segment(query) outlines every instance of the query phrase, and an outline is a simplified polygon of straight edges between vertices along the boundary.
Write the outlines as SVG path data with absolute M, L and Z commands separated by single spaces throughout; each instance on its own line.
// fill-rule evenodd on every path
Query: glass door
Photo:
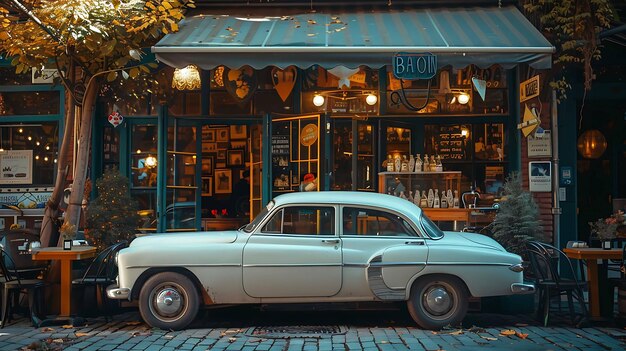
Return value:
M 320 165 L 319 161 L 320 149 L 320 115 L 308 115 L 304 116 L 273 118 L 271 122 L 271 163 L 272 198 L 283 193 L 301 191 L 319 191 Z
M 166 166 L 166 189 L 165 214 L 161 217 L 165 222 L 165 231 L 195 231 L 200 229 L 199 210 L 197 205 L 200 199 L 199 186 L 199 176 L 196 152 L 197 126 L 183 124 L 181 120 L 174 119 L 172 126 L 168 127 L 168 134 Z

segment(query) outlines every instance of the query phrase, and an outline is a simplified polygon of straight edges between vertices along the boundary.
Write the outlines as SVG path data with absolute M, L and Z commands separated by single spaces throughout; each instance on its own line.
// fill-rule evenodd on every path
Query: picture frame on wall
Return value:
M 202 145 L 202 152 L 205 153 L 213 153 L 217 151 L 217 143 L 213 142 L 203 142 Z
M 206 125 L 202 127 L 202 138 L 203 142 L 215 142 L 216 140 L 216 129 L 210 128 Z
M 224 194 L 232 192 L 232 169 L 216 169 L 214 173 L 215 181 L 215 188 L 214 190 L 215 194 Z
M 202 164 L 201 171 L 203 176 L 213 175 L 214 164 L 215 166 L 214 157 L 212 156 L 203 156 L 202 160 Z
M 202 191 L 201 195 L 204 196 L 212 196 L 213 194 L 213 186 L 212 188 L 213 181 L 213 177 L 202 177 Z
M 220 161 L 225 161 L 226 159 L 226 150 L 224 149 L 218 149 L 217 152 L 217 160 Z
M 230 138 L 233 139 L 246 139 L 247 137 L 247 126 L 243 125 L 231 125 L 230 128 Z
M 233 149 L 245 149 L 247 145 L 247 141 L 245 140 L 241 140 L 239 141 L 231 141 L 230 144 L 230 148 Z
M 229 140 L 229 129 L 227 128 L 218 128 L 217 130 L 217 134 L 216 138 L 217 142 L 228 142 Z
M 243 150 L 228 150 L 227 153 L 227 162 L 229 166 L 242 166 L 244 162 L 244 155 Z

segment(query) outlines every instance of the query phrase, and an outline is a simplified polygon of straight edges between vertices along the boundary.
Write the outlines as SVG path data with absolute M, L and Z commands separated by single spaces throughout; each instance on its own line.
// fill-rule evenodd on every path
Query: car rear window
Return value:
M 444 234 L 442 230 L 438 228 L 438 226 L 422 213 L 421 218 L 421 222 L 427 234 L 428 235 L 432 238 L 440 238 L 444 236 Z

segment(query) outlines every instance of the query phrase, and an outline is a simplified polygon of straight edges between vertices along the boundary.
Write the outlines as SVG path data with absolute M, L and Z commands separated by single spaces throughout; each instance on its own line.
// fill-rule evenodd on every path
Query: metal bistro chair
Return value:
M 533 241 L 527 243 L 527 247 L 535 278 L 535 285 L 539 294 L 539 304 L 537 312 L 537 318 L 543 320 L 544 326 L 548 325 L 553 298 L 558 299 L 559 309 L 561 305 L 561 297 L 565 294 L 567 297 L 570 317 L 573 323 L 577 325 L 587 323 L 588 319 L 588 311 L 584 300 L 583 289 L 587 286 L 586 282 L 580 282 L 576 279 L 576 275 L 574 269 L 570 260 L 562 251 L 555 247 L 547 244 Z M 565 263 L 561 265 L 562 270 L 567 271 L 573 278 L 563 278 L 558 269 L 560 261 Z M 577 320 L 574 302 L 575 298 L 579 304 L 581 309 L 581 318 Z
M 626 301 L 625 296 L 623 296 L 626 291 L 626 245 L 622 247 L 622 257 L 620 267 L 620 278 L 609 278 L 609 282 L 612 287 L 618 287 L 618 307 L 619 317 L 622 319 L 626 318 Z
M 117 275 L 117 268 L 115 264 L 115 255 L 129 244 L 125 241 L 112 245 L 100 252 L 89 265 L 81 278 L 73 280 L 72 285 L 83 288 L 83 297 L 81 301 L 85 302 L 84 296 L 85 290 L 89 287 L 93 287 L 95 294 L 95 301 L 97 302 L 99 292 L 102 300 L 102 306 L 107 322 L 109 317 L 107 305 L 106 290 L 107 286 L 114 283 Z M 84 306 L 80 311 L 87 311 L 89 306 Z
M 37 316 L 41 311 L 43 296 L 42 289 L 46 283 L 41 279 L 26 278 L 26 279 L 21 278 L 16 268 L 16 265 L 13 259 L 4 249 L 0 248 L 0 272 L 2 276 L 0 278 L 0 285 L 2 288 L 2 318 L 0 328 L 4 328 L 10 317 L 12 308 L 11 301 L 19 301 L 20 294 L 24 292 L 28 294 L 28 298 L 31 320 L 34 326 L 38 326 L 40 320 Z

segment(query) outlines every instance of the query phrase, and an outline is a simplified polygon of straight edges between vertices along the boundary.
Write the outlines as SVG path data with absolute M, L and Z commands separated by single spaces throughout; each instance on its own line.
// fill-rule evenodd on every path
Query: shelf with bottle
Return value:
M 429 172 L 443 172 L 442 160 L 440 155 L 424 155 L 424 159 L 421 158 L 421 154 L 417 154 L 415 158 L 411 154 L 407 159 L 407 155 L 401 155 L 397 154 L 394 158 L 390 153 L 382 165 L 383 171 L 391 172 L 412 173 L 419 174 Z

